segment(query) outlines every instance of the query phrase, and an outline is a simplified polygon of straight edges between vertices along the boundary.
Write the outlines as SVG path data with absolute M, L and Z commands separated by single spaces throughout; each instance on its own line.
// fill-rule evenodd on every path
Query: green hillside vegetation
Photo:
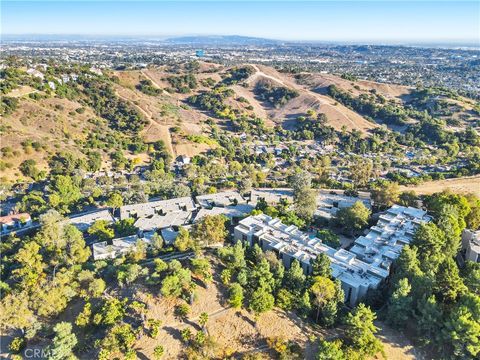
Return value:
M 148 79 L 145 79 L 140 81 L 138 85 L 136 87 L 137 89 L 145 94 L 152 96 L 156 96 L 156 95 L 160 94 L 161 90 L 153 85 L 152 81 Z
M 248 78 L 255 73 L 255 71 L 253 67 L 249 66 L 244 66 L 242 67 L 237 67 L 230 69 L 227 71 L 223 80 L 223 83 L 227 85 L 233 85 L 239 83 L 240 83 Z
M 170 84 L 173 90 L 174 91 L 178 93 L 184 93 L 182 94 L 188 93 L 197 88 L 198 85 L 195 76 L 192 74 L 185 74 L 187 75 L 175 76 L 171 76 L 167 78 L 167 80 Z
M 268 81 L 261 81 L 255 86 L 254 92 L 261 100 L 267 102 L 276 108 L 282 107 L 290 100 L 300 95 L 296 90 L 295 90 L 280 86 L 275 86 L 272 82 Z

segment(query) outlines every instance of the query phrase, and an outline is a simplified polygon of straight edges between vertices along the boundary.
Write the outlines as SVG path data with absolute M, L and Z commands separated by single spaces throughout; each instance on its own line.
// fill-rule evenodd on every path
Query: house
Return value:
M 114 222 L 114 219 L 109 209 L 103 209 L 72 216 L 66 222 L 75 226 L 79 231 L 86 232 L 90 226 L 94 223 L 99 220 L 104 220 L 109 224 Z
M 226 207 L 231 205 L 235 205 L 243 203 L 246 203 L 245 199 L 241 196 L 239 192 L 235 191 L 226 191 L 213 194 L 201 195 L 196 197 L 197 202 L 202 208 L 206 209 L 210 209 L 214 207 Z
M 480 263 L 480 230 L 476 231 L 465 229 L 462 233 L 462 249 L 461 253 L 463 254 L 465 260 Z
M 6 216 L 0 217 L 1 233 L 4 234 L 8 233 L 12 231 L 28 228 L 32 225 L 32 220 L 30 214 L 26 213 L 20 213 L 18 214 L 14 214 Z
M 185 155 L 180 155 L 182 156 L 177 157 L 177 163 L 181 166 L 187 165 L 191 163 L 191 158 Z
M 31 68 L 27 70 L 27 74 L 31 75 L 38 78 L 42 80 L 44 80 L 44 74 L 41 72 L 33 68 Z
M 338 250 L 323 244 L 321 240 L 301 232 L 296 226 L 283 224 L 280 219 L 273 218 L 264 214 L 250 216 L 240 221 L 234 229 L 234 240 L 247 242 L 251 245 L 256 243 L 265 251 L 269 250 L 275 252 L 287 269 L 295 259 L 299 262 L 305 273 L 312 273 L 311 261 L 322 253 L 326 254 L 331 262 L 332 275 L 341 282 L 345 297 L 345 303 L 353 307 L 366 296 L 368 289 L 376 289 L 389 274 L 387 270 L 374 267 L 356 258 L 355 254 L 343 249 Z
M 117 257 L 125 255 L 135 249 L 135 247 L 139 241 L 146 243 L 148 245 L 150 244 L 150 240 L 146 238 L 140 238 L 136 235 L 135 235 L 114 239 L 112 241 L 112 245 L 109 245 L 106 241 L 93 244 L 92 249 L 93 259 L 96 260 L 113 259 Z
M 375 226 L 371 227 L 367 235 L 358 237 L 350 251 L 363 261 L 375 267 L 387 270 L 389 271 L 392 263 L 399 257 L 402 250 L 405 245 L 410 244 L 416 229 L 419 225 L 430 221 L 431 217 L 427 215 L 426 211 L 417 208 L 394 205 L 381 216 Z

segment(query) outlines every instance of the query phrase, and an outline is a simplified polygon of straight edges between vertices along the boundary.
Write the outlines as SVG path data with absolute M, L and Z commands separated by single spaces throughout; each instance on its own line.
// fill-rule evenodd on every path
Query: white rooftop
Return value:
M 131 251 L 133 247 L 137 244 L 137 241 L 142 241 L 148 244 L 150 243 L 150 239 L 146 238 L 139 238 L 136 234 L 131 236 L 114 239 L 112 241 L 112 245 L 108 245 L 106 241 L 93 244 L 92 247 L 94 260 L 97 260 L 110 258 L 112 259 L 118 256 L 123 255 Z
M 355 286 L 363 285 L 368 287 L 372 286 L 376 287 L 381 281 L 389 275 L 388 270 L 375 268 L 368 264 L 358 259 L 355 254 L 343 249 L 336 250 L 326 245 L 319 239 L 315 237 L 311 237 L 299 230 L 296 226 L 283 224 L 280 219 L 274 219 L 264 214 L 248 217 L 239 222 L 237 228 L 251 234 L 261 237 L 262 240 L 267 240 L 270 246 L 281 252 L 291 255 L 299 261 L 307 265 L 321 253 L 325 253 L 330 259 L 333 276 L 348 284 Z
M 367 235 L 358 237 L 350 251 L 355 254 L 364 261 L 374 266 L 389 269 L 392 262 L 399 257 L 403 247 L 411 242 L 413 236 L 417 226 L 421 223 L 430 221 L 431 219 L 424 210 L 410 207 L 406 207 L 395 205 L 381 215 L 376 225 L 371 228 Z

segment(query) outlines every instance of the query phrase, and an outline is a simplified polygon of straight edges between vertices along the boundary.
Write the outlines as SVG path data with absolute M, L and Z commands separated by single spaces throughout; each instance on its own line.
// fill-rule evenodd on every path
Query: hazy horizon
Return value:
M 194 1 L 190 2 L 148 1 L 133 2 L 127 1 L 3 1 L 2 6 L 2 33 L 4 37 L 13 36 L 35 37 L 46 36 L 108 37 L 167 38 L 189 36 L 245 36 L 284 41 L 389 44 L 441 44 L 478 45 L 480 41 L 480 3 L 473 1 L 454 2 L 450 1 L 424 1 L 420 2 L 402 1 L 344 1 L 294 2 L 286 1 L 276 2 Z

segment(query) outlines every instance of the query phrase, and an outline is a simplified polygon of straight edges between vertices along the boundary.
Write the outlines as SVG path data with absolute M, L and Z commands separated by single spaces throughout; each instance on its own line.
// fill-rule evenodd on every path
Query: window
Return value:
M 349 303 L 351 298 L 352 293 L 352 289 L 353 288 L 349 287 L 346 300 L 346 301 L 344 302 Z

